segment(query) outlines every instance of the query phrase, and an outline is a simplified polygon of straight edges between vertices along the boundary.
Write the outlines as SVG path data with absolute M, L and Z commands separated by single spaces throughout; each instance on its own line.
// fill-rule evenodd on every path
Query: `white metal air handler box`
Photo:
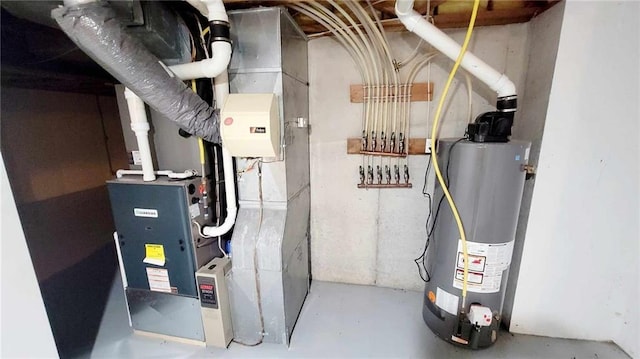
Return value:
M 226 149 L 234 156 L 239 157 L 280 157 L 280 122 L 276 94 L 230 94 L 226 100 L 221 112 L 221 120 L 220 129 L 222 140 Z

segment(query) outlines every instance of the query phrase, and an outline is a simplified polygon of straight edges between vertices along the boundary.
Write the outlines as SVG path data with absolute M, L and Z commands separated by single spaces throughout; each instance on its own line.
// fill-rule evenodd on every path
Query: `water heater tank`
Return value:
M 516 228 L 525 178 L 524 166 L 528 163 L 530 143 L 521 141 L 513 141 L 506 143 L 477 143 L 465 140 L 445 139 L 439 141 L 438 150 L 439 164 L 463 221 L 467 238 L 467 248 L 469 261 L 466 305 L 462 308 L 463 253 L 457 226 L 446 198 L 442 200 L 443 190 L 437 183 L 434 194 L 433 212 L 435 222 L 428 249 L 427 259 L 430 278 L 426 285 L 423 309 L 423 318 L 432 331 L 446 341 L 474 349 L 489 346 L 496 341 L 514 244 Z

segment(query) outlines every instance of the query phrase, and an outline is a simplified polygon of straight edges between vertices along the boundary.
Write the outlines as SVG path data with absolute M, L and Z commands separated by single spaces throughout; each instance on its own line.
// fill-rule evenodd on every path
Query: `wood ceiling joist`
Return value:
M 554 5 L 561 0 L 536 0 L 532 1 L 522 0 L 489 0 L 484 3 L 484 7 L 479 10 L 476 25 L 481 26 L 500 25 L 525 22 Z M 465 0 L 415 0 L 414 9 L 422 14 L 431 14 L 436 25 L 440 28 L 458 28 L 465 27 L 468 23 L 470 12 L 464 5 Z M 396 0 L 370 0 L 371 4 L 377 11 L 383 22 L 386 31 L 403 31 L 404 27 L 395 16 L 394 8 Z M 299 0 L 224 0 L 227 9 L 235 9 L 262 6 L 285 6 L 305 1 Z M 306 34 L 315 36 L 330 35 L 326 28 L 307 16 L 289 8 L 294 18 Z M 317 1 L 332 11 L 344 21 L 344 17 L 325 0 Z M 439 6 L 448 2 L 457 2 L 452 11 L 449 5 L 449 11 L 439 11 Z M 362 6 L 368 9 L 368 1 L 358 0 Z M 339 3 L 357 0 L 335 0 Z M 352 15 L 350 10 L 344 6 L 345 11 Z

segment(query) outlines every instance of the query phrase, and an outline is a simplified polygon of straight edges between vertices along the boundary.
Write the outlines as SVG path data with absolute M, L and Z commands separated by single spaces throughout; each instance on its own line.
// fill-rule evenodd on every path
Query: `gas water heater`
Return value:
M 441 139 L 438 145 L 438 156 L 441 160 L 444 175 L 463 221 L 467 237 L 468 267 L 466 307 L 462 307 L 461 298 L 464 262 L 462 244 L 459 238 L 457 226 L 448 203 L 443 199 L 443 189 L 436 183 L 433 210 L 434 216 L 433 231 L 429 239 L 428 266 L 430 277 L 426 285 L 423 309 L 423 317 L 427 325 L 436 335 L 449 342 L 474 349 L 490 346 L 496 341 L 502 310 L 524 184 L 530 148 L 530 143 L 522 141 L 498 142 L 477 142 L 455 139 Z

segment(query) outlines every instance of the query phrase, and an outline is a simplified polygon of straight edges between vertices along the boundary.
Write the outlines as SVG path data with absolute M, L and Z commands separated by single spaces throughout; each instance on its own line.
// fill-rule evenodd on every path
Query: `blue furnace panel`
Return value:
M 188 296 L 197 297 L 194 272 L 196 268 L 191 240 L 191 227 L 188 208 L 186 190 L 184 185 L 160 185 L 136 183 L 118 183 L 110 182 L 108 186 L 116 228 L 118 233 L 123 261 L 129 287 L 150 290 L 146 268 L 163 268 L 168 270 L 170 284 L 175 293 Z M 159 244 L 163 246 L 166 261 L 164 266 L 158 266 L 142 262 L 145 258 L 145 244 Z M 157 211 L 157 217 L 153 217 L 153 210 Z M 138 208 L 138 216 L 133 212 Z M 147 218 L 143 215 L 152 215 Z M 150 213 L 144 210 L 152 210 Z

